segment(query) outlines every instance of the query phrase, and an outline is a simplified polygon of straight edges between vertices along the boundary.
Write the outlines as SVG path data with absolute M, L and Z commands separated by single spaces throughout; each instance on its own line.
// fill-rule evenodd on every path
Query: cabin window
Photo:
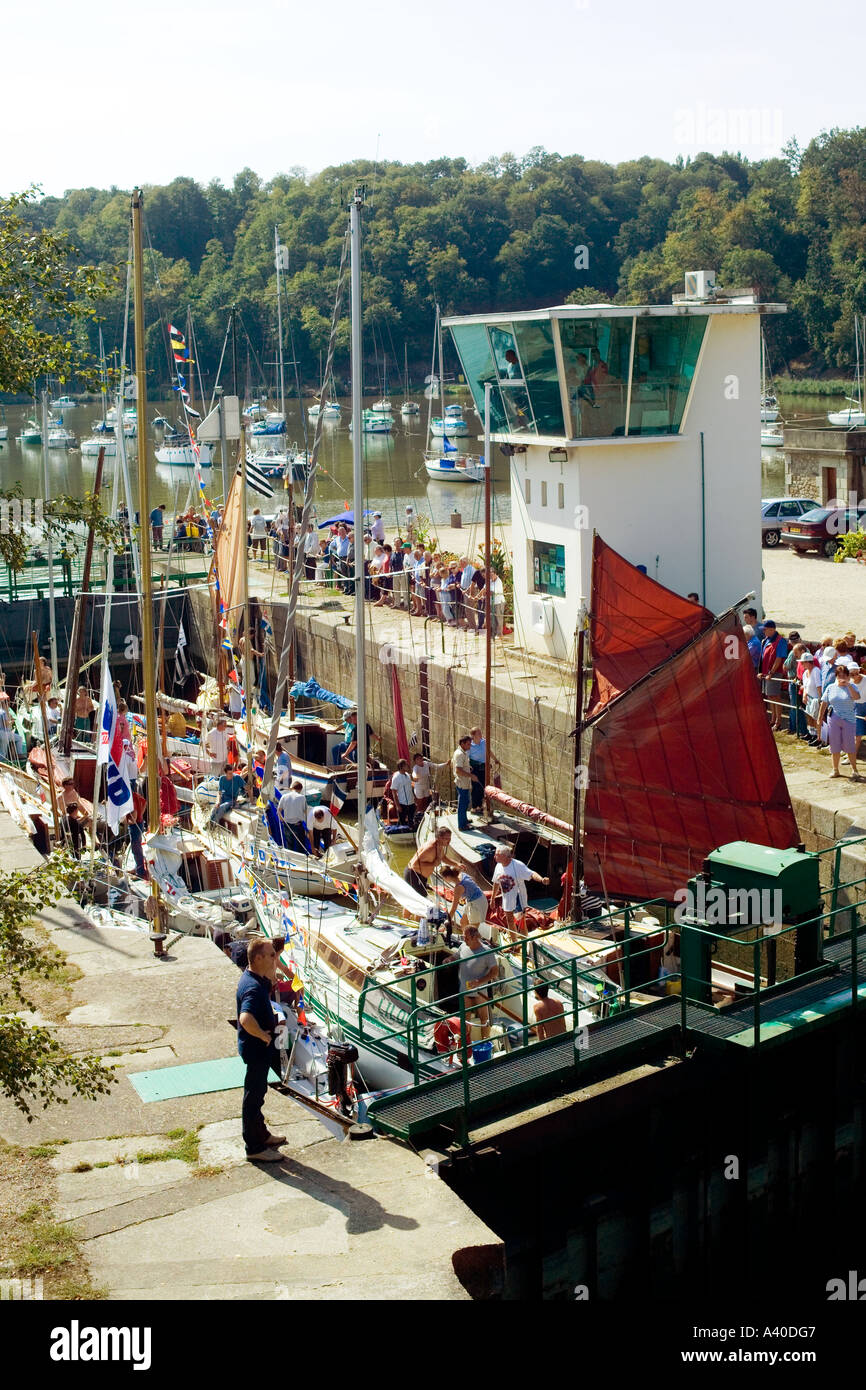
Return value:
M 564 484 L 560 482 L 558 485 L 558 505 L 559 509 L 564 509 L 565 505 L 565 491 Z
M 531 481 L 528 477 L 524 479 L 524 487 L 525 501 L 527 505 L 531 505 Z
M 560 338 L 574 437 L 603 438 L 624 435 L 626 422 L 629 369 L 633 320 L 628 317 L 597 319 L 564 319 L 560 321 Z
M 489 332 L 490 343 L 494 358 L 497 372 L 501 381 L 523 380 L 523 373 L 517 350 L 517 346 L 513 333 L 501 327 L 490 327 Z
M 707 320 L 694 316 L 641 318 L 636 325 L 629 435 L 646 435 L 678 433 L 694 375 Z
M 506 432 L 507 426 L 491 350 L 487 329 L 483 324 L 466 324 L 451 330 L 454 342 L 477 409 L 483 424 L 485 404 L 485 382 L 492 382 L 490 411 L 491 430 L 496 433 Z
M 541 507 L 547 507 L 547 481 L 542 481 L 540 485 L 541 491 Z
M 523 376 L 530 398 L 537 433 L 561 437 L 566 434 L 562 411 L 562 400 L 551 323 L 547 321 L 515 322 L 513 328 L 523 370 Z
M 531 583 L 533 592 L 565 598 L 565 551 L 564 546 L 532 540 L 530 544 L 531 548 Z

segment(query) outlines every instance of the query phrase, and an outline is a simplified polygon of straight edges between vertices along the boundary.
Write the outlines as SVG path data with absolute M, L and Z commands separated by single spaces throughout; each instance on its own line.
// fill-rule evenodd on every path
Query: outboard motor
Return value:
M 430 911 L 428 918 L 428 925 L 432 937 L 439 930 L 445 938 L 446 944 L 450 947 L 452 943 L 452 923 L 448 913 L 439 907 Z
M 240 925 L 248 925 L 254 922 L 255 912 L 253 900 L 249 896 L 237 894 L 225 901 L 225 905 L 232 914 L 235 921 Z
M 352 1098 L 349 1092 L 351 1065 L 359 1059 L 358 1050 L 354 1045 L 342 1042 L 330 1042 L 327 1055 L 328 1083 L 329 1092 L 336 1098 L 341 1112 L 347 1116 L 351 1116 L 353 1112 Z

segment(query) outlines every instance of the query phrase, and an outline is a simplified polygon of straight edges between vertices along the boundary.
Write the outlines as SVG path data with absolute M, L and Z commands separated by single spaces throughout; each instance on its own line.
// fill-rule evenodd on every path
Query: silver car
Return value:
M 818 505 L 814 499 L 806 498 L 776 498 L 774 499 L 762 499 L 761 507 L 762 543 L 768 547 L 777 547 L 780 542 L 781 532 L 790 521 L 801 516 Z

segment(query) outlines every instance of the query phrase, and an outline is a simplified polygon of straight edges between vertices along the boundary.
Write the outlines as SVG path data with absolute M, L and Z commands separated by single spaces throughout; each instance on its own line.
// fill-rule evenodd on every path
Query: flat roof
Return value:
M 443 327 L 471 324 L 493 324 L 520 321 L 543 321 L 553 319 L 579 319 L 652 317 L 776 314 L 784 314 L 788 307 L 783 304 L 738 300 L 721 303 L 697 300 L 663 305 L 627 305 L 611 304 L 554 306 L 542 309 L 442 317 Z

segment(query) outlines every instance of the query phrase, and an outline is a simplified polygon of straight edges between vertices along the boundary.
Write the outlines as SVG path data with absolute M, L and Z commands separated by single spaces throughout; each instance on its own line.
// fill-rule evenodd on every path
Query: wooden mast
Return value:
M 492 785 L 491 732 L 492 639 L 493 606 L 491 589 L 492 557 L 492 503 L 490 419 L 491 383 L 485 382 L 484 450 L 485 478 L 485 542 L 486 590 L 485 612 L 486 618 L 485 681 L 485 720 L 484 727 L 485 749 L 485 774 L 487 783 Z
M 580 822 L 581 810 L 582 770 L 581 753 L 583 726 L 584 690 L 585 617 L 583 603 L 580 604 L 576 642 L 576 675 L 574 768 L 572 862 L 572 881 L 571 916 L 573 921 L 579 921 L 582 915 L 580 908 L 581 901 L 580 884 L 583 877 L 583 853 Z
M 46 710 L 45 691 L 37 632 L 33 631 L 32 636 L 37 692 L 41 714 L 43 738 L 46 757 L 46 764 L 54 825 L 54 833 L 55 843 L 60 841 L 65 837 L 59 814 L 54 777 L 54 761 L 51 753 Z
M 246 436 L 245 427 L 242 422 L 240 446 L 240 481 L 241 501 L 240 542 L 243 547 L 242 588 L 243 621 L 244 625 L 243 640 L 243 675 L 247 738 L 247 783 L 248 795 L 251 806 L 255 806 L 257 799 L 254 765 L 254 748 L 252 706 L 253 702 L 252 661 L 253 634 L 249 596 L 249 566 L 250 548 L 247 542 L 246 459 Z
M 75 608 L 67 672 L 66 696 L 59 740 L 61 753 L 66 757 L 70 757 L 75 720 L 74 709 L 83 650 L 85 617 L 89 596 L 94 537 L 93 529 L 89 527 L 87 539 L 80 594 Z M 98 500 L 101 489 L 104 461 L 104 445 L 99 449 L 94 487 L 94 497 Z
M 136 188 L 132 197 L 134 284 L 134 325 L 137 395 L 139 511 L 140 518 L 142 667 L 147 731 L 147 779 L 148 829 L 152 834 L 159 829 L 160 819 L 158 752 L 158 722 L 156 692 L 155 651 L 153 642 L 154 624 L 147 438 L 147 400 L 142 259 L 141 190 Z M 155 895 L 159 888 L 153 879 Z

